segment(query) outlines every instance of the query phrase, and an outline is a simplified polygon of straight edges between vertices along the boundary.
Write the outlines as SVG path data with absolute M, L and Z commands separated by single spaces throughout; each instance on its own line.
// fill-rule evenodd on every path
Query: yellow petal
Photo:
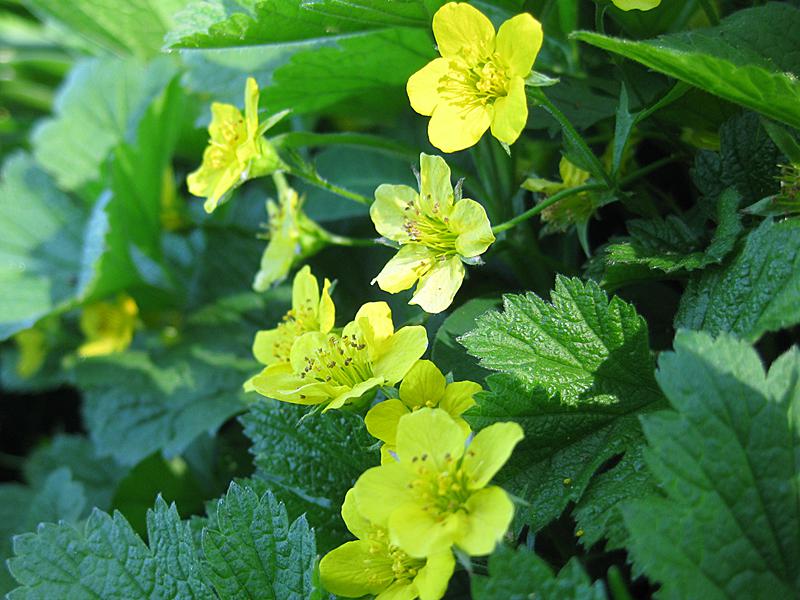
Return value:
M 409 464 L 414 468 L 430 468 L 442 470 L 463 455 L 466 438 L 464 432 L 446 412 L 439 409 L 424 408 L 400 418 L 397 433 L 397 453 L 400 461 Z
M 425 353 L 428 343 L 426 329 L 422 326 L 407 326 L 400 329 L 389 338 L 381 349 L 381 353 L 373 365 L 374 374 L 383 378 L 388 385 L 394 385 L 404 377 L 419 358 Z
M 505 491 L 496 486 L 490 486 L 477 492 L 470 497 L 466 503 L 467 515 L 467 526 L 462 531 L 462 535 L 455 541 L 458 546 L 472 556 L 480 556 L 490 554 L 506 532 L 513 518 L 514 508 L 513 504 Z
M 351 487 L 346 494 L 341 510 L 342 517 L 349 531 L 359 539 L 366 539 L 374 529 L 369 521 L 361 515 L 357 509 L 354 491 Z
M 335 307 L 329 292 L 331 282 L 326 278 L 323 284 L 323 288 L 318 309 L 318 317 L 320 325 L 320 331 L 323 333 L 328 333 L 333 327 L 335 323 Z
M 409 485 L 414 477 L 413 473 L 397 462 L 393 462 L 369 469 L 362 474 L 355 483 L 354 490 L 357 511 L 374 525 L 385 528 L 392 512 L 407 503 L 413 501 L 412 492 Z
M 409 186 L 401 185 L 382 184 L 375 191 L 375 200 L 370 207 L 370 216 L 379 234 L 399 243 L 408 242 L 409 237 L 404 227 L 407 220 L 408 210 L 412 210 L 418 196 L 417 192 Z
M 365 337 L 366 344 L 373 350 L 380 349 L 385 342 L 391 337 L 394 331 L 391 310 L 386 302 L 370 302 L 361 306 L 355 316 L 354 321 L 363 333 Z
M 246 127 L 248 139 L 252 139 L 256 137 L 258 128 L 258 113 L 259 91 L 258 84 L 254 78 L 248 77 L 246 82 L 245 91 L 245 113 Z
M 389 518 L 388 525 L 391 542 L 399 547 L 410 556 L 417 558 L 424 558 L 432 554 L 438 554 L 449 550 L 455 540 L 463 536 L 467 529 L 467 520 L 463 512 L 448 515 L 443 519 L 437 519 L 433 511 L 427 510 L 417 504 L 405 504 L 393 512 Z
M 424 213 L 431 215 L 441 210 L 443 215 L 449 215 L 453 201 L 454 193 L 451 181 L 451 170 L 443 158 L 438 156 L 420 153 L 420 205 Z
M 19 351 L 19 355 L 16 367 L 16 371 L 19 376 L 24 379 L 29 378 L 39 371 L 46 359 L 48 347 L 46 334 L 38 328 L 34 327 L 18 332 L 13 338 Z
M 406 89 L 412 108 L 418 113 L 429 117 L 440 100 L 439 92 L 440 81 L 449 71 L 449 60 L 444 58 L 436 58 L 409 78 Z
M 417 588 L 419 594 L 420 600 L 440 600 L 446 592 L 450 580 L 454 571 L 455 565 L 455 560 L 452 553 L 449 549 L 445 551 L 430 555 L 427 559 L 425 566 L 421 569 L 414 580 L 414 584 Z
M 559 164 L 559 172 L 563 182 L 563 188 L 569 188 L 581 186 L 590 178 L 590 173 L 580 168 L 565 157 L 562 157 Z
M 322 558 L 319 565 L 321 582 L 327 591 L 345 597 L 355 598 L 370 594 L 376 594 L 387 588 L 394 579 L 393 560 L 389 555 L 376 555 L 371 552 L 372 546 L 371 542 L 361 540 L 346 543 L 331 551 Z
M 395 445 L 397 428 L 398 423 L 401 417 L 409 414 L 409 410 L 399 399 L 390 399 L 379 403 L 370 409 L 366 415 L 364 420 L 368 431 L 371 435 L 389 445 Z
M 382 290 L 391 293 L 396 293 L 409 288 L 421 277 L 429 271 L 435 260 L 435 253 L 427 247 L 420 244 L 413 243 L 402 246 L 398 252 L 384 267 L 372 282 L 377 282 Z
M 503 23 L 498 30 L 496 42 L 496 52 L 509 69 L 509 76 L 527 77 L 532 68 L 536 57 L 542 45 L 543 39 L 542 25 L 534 17 L 527 13 L 523 13 L 512 18 Z
M 270 330 L 263 330 L 257 332 L 253 343 L 252 350 L 254 356 L 262 365 L 270 365 L 276 362 L 289 359 L 287 352 L 286 355 L 278 350 L 281 346 L 288 345 L 289 350 L 293 341 L 291 334 L 287 331 L 278 328 Z
M 478 107 L 468 110 L 458 108 L 446 103 L 440 103 L 433 112 L 428 128 L 429 139 L 431 144 L 444 152 L 452 153 L 475 145 L 489 127 L 492 119 L 491 114 L 485 107 Z
M 429 313 L 438 313 L 448 308 L 452 303 L 454 297 L 461 285 L 466 271 L 457 255 L 443 261 L 438 261 L 428 273 L 422 277 L 409 304 L 416 304 Z
M 323 348 L 327 346 L 327 335 L 317 331 L 315 332 L 306 332 L 296 339 L 291 348 L 290 357 L 291 368 L 296 372 L 301 372 L 307 364 L 309 358 L 316 359 L 317 351 L 319 348 Z
M 635 10 L 640 10 L 645 11 L 650 10 L 660 5 L 661 0 L 612 0 L 613 4 L 622 10 L 626 11 Z
M 441 7 L 434 15 L 432 26 L 437 45 L 440 53 L 444 57 L 459 57 L 465 54 L 462 50 L 467 49 L 466 54 L 474 54 L 476 59 L 488 56 L 494 51 L 495 31 L 493 25 L 483 13 L 466 3 L 450 2 Z
M 212 117 L 208 129 L 211 140 L 229 146 L 234 146 L 239 143 L 243 142 L 246 138 L 246 132 L 245 121 L 240 110 L 236 106 L 217 102 L 213 102 L 211 106 L 211 113 Z
M 458 416 L 462 414 L 471 407 L 475 405 L 474 395 L 483 389 L 479 384 L 469 381 L 463 381 L 461 382 L 454 382 L 447 385 L 444 396 L 440 402 L 439 407 L 446 411 L 452 416 Z
M 310 405 L 319 404 L 328 400 L 330 396 L 325 385 L 317 382 L 309 382 L 301 378 L 294 373 L 290 365 L 283 363 L 277 363 L 265 368 L 262 372 L 251 379 L 252 388 L 262 395 L 280 401 L 297 404 Z
M 386 381 L 381 377 L 371 377 L 364 381 L 358 383 L 349 389 L 345 388 L 330 401 L 323 411 L 323 413 L 333 409 L 337 409 L 347 404 L 357 400 L 378 386 L 383 384 Z
M 306 312 L 316 313 L 317 306 L 319 302 L 319 288 L 317 280 L 311 273 L 310 266 L 306 265 L 298 271 L 293 280 L 292 295 L 292 308 L 297 315 Z
M 463 257 L 473 257 L 482 254 L 496 240 L 492 232 L 490 223 L 483 206 L 474 200 L 468 199 L 461 199 L 455 206 L 449 218 L 449 228 L 458 235 L 455 244 L 456 251 Z
M 484 487 L 509 458 L 516 444 L 523 439 L 524 435 L 523 431 L 519 424 L 512 422 L 505 422 L 491 425 L 481 430 L 474 438 L 464 458 L 463 467 L 470 476 L 470 484 L 473 489 L 478 489 Z
M 528 111 L 523 77 L 516 76 L 511 79 L 507 96 L 498 98 L 494 104 L 494 116 L 491 123 L 491 133 L 497 139 L 510 145 L 516 141 L 527 123 Z
M 446 379 L 439 369 L 430 360 L 419 360 L 410 370 L 401 383 L 399 390 L 400 399 L 407 407 L 412 408 L 437 405 L 445 392 L 446 386 Z
M 396 581 L 375 597 L 375 600 L 414 600 L 417 596 L 416 589 L 409 581 L 404 579 Z

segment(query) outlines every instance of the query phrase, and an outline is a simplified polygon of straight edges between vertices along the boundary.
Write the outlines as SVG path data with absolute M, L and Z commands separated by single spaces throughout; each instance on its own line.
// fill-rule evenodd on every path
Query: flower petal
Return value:
M 254 78 L 248 77 L 246 82 L 245 91 L 245 115 L 247 135 L 248 139 L 253 139 L 257 136 L 258 124 L 258 114 L 259 92 L 258 84 Z
M 432 554 L 438 554 L 448 550 L 457 539 L 463 536 L 468 529 L 466 516 L 461 512 L 449 515 L 442 520 L 436 518 L 432 512 L 417 504 L 405 504 L 393 512 L 389 518 L 388 525 L 391 542 L 399 547 L 410 556 L 417 558 L 424 558 Z
M 421 115 L 430 116 L 436 106 L 440 101 L 438 90 L 440 86 L 440 81 L 449 71 L 449 60 L 445 58 L 436 58 L 409 78 L 406 89 L 412 108 Z
M 483 13 L 466 3 L 450 2 L 441 7 L 434 15 L 432 26 L 435 38 L 440 54 L 444 57 L 457 57 L 463 55 L 462 49 L 468 49 L 468 54 L 474 54 L 478 58 L 488 56 L 494 50 L 495 32 L 493 25 Z
M 527 77 L 531 70 L 543 42 L 543 35 L 541 23 L 528 13 L 522 13 L 504 22 L 498 30 L 496 42 L 496 52 L 509 68 L 509 75 L 514 76 Z
M 277 363 L 265 368 L 260 374 L 251 379 L 252 388 L 259 393 L 267 397 L 286 402 L 308 405 L 319 404 L 328 400 L 330 396 L 327 390 L 327 386 L 318 382 L 312 382 L 302 379 L 293 372 L 290 365 L 283 363 Z
M 421 568 L 414 581 L 419 594 L 420 600 L 440 600 L 446 592 L 455 567 L 455 560 L 452 551 L 448 549 L 449 550 L 428 556 L 425 566 Z
M 354 322 L 359 327 L 366 339 L 365 340 L 370 350 L 370 353 L 380 349 L 383 345 L 392 335 L 394 331 L 391 310 L 387 302 L 372 302 L 366 303 L 360 307 L 355 316 Z
M 494 424 L 481 430 L 475 437 L 469 447 L 463 462 L 463 467 L 470 476 L 470 484 L 473 489 L 478 489 L 484 487 L 509 458 L 514 448 L 524 437 L 523 431 L 519 424 L 512 422 L 504 422 Z
M 246 137 L 246 132 L 245 121 L 240 110 L 236 106 L 229 104 L 216 102 L 212 102 L 211 107 L 211 121 L 208 128 L 209 135 L 212 141 L 224 144 L 226 147 L 230 144 L 240 143 L 244 141 Z
M 428 126 L 428 134 L 430 142 L 433 146 L 447 153 L 455 152 L 475 145 L 490 126 L 492 121 L 492 114 L 484 107 L 476 107 L 469 110 L 463 110 L 443 102 L 435 108 Z
M 393 561 L 390 556 L 375 555 L 370 552 L 373 545 L 369 542 L 360 540 L 346 543 L 331 551 L 322 558 L 319 565 L 321 581 L 326 590 L 332 593 L 346 597 L 356 598 L 369 594 L 375 594 L 379 593 L 388 587 L 394 579 Z
M 307 364 L 307 359 L 311 357 L 315 357 L 319 348 L 325 347 L 327 341 L 325 334 L 318 332 L 309 332 L 305 333 L 296 339 L 292 347 L 290 354 L 290 361 L 293 371 L 298 373 L 302 371 Z
M 433 268 L 420 279 L 414 294 L 409 303 L 418 305 L 428 313 L 440 313 L 451 305 L 454 297 L 461 285 L 465 274 L 465 269 L 457 255 L 443 261 L 437 261 Z
M 425 353 L 428 343 L 427 334 L 424 326 L 406 326 L 397 331 L 387 340 L 373 365 L 373 370 L 376 376 L 383 377 L 387 385 L 394 385 L 404 377 L 419 358 Z
M 647 11 L 659 6 L 661 0 L 612 0 L 613 4 L 624 11 L 636 10 Z
M 398 399 L 390 399 L 379 403 L 369 410 L 364 419 L 368 432 L 374 437 L 384 442 L 385 444 L 394 445 L 396 440 L 397 425 L 401 417 L 404 416 L 410 412 L 406 405 Z
M 419 360 L 404 377 L 399 389 L 400 400 L 411 409 L 427 405 L 432 406 L 437 405 L 445 392 L 446 386 L 446 379 L 439 369 L 430 360 Z
M 461 429 L 444 410 L 424 408 L 400 418 L 397 433 L 397 453 L 401 463 L 407 463 L 417 470 L 431 468 L 442 470 L 449 464 L 462 456 L 467 437 Z
M 282 342 L 287 342 L 290 348 L 292 341 L 291 336 L 285 329 L 275 328 L 276 329 L 257 331 L 252 348 L 253 355 L 260 363 L 268 366 L 283 359 L 288 359 L 288 356 L 282 357 L 277 348 L 280 347 Z
M 454 191 L 451 182 L 451 170 L 443 158 L 438 156 L 420 153 L 420 205 L 425 215 L 432 215 L 439 210 L 443 210 L 444 214 L 449 215 L 454 196 Z
M 416 588 L 407 580 L 400 580 L 394 582 L 391 586 L 376 596 L 374 600 L 414 600 L 417 596 Z
M 323 412 L 334 409 L 340 408 L 351 401 L 357 400 L 378 386 L 384 383 L 383 377 L 372 377 L 355 385 L 351 389 L 344 388 L 341 393 L 336 396 L 323 410 Z
M 402 246 L 398 252 L 383 268 L 373 281 L 378 283 L 379 287 L 383 290 L 390 293 L 396 293 L 409 288 L 422 276 L 429 271 L 435 260 L 435 253 L 427 247 L 420 244 L 413 243 Z
M 355 483 L 354 492 L 357 509 L 362 516 L 370 521 L 374 526 L 385 527 L 392 512 L 407 503 L 413 501 L 412 491 L 408 487 L 415 475 L 398 462 L 393 462 L 369 469 L 362 474 Z
M 559 164 L 559 172 L 563 182 L 563 187 L 566 188 L 577 187 L 583 185 L 590 178 L 591 174 L 587 171 L 581 169 L 576 165 L 570 161 L 566 157 L 562 157 Z
M 318 310 L 318 316 L 321 333 L 328 333 L 333 327 L 335 323 L 335 307 L 329 292 L 331 283 L 326 277 L 324 280 L 322 293 L 320 299 Z
M 253 289 L 260 292 L 265 291 L 274 283 L 284 278 L 288 273 L 294 261 L 298 247 L 296 241 L 290 237 L 281 235 L 274 235 L 269 241 L 262 256 L 259 270 L 254 280 Z
M 309 312 L 314 315 L 317 310 L 320 297 L 319 286 L 316 278 L 311 273 L 310 266 L 306 265 L 298 271 L 293 280 L 292 293 L 292 308 L 296 316 Z
M 522 77 L 516 76 L 510 80 L 507 96 L 498 98 L 494 104 L 494 116 L 491 123 L 491 131 L 493 136 L 509 145 L 516 141 L 527 123 L 528 112 L 524 81 Z
M 411 187 L 404 185 L 381 184 L 375 191 L 375 200 L 370 207 L 370 216 L 379 234 L 399 243 L 406 243 L 410 238 L 404 227 L 407 219 L 407 210 L 412 210 L 418 196 L 417 192 Z
M 497 486 L 490 486 L 475 493 L 468 499 L 466 506 L 468 514 L 466 527 L 462 530 L 463 534 L 456 542 L 458 546 L 472 556 L 480 556 L 490 554 L 506 532 L 513 518 L 514 510 L 513 504 L 505 491 Z
M 490 223 L 483 206 L 474 200 L 468 199 L 463 199 L 457 202 L 449 218 L 449 227 L 453 232 L 458 234 L 455 244 L 456 251 L 462 256 L 467 257 L 477 256 L 486 251 L 491 244 L 496 240 L 492 232 Z
M 452 416 L 459 416 L 476 404 L 473 396 L 483 388 L 478 384 L 470 381 L 462 381 L 448 384 L 445 390 L 444 395 L 439 404 L 439 408 L 445 410 Z
M 341 510 L 342 517 L 349 531 L 359 539 L 367 539 L 374 529 L 371 524 L 357 509 L 354 492 L 352 487 L 346 494 Z

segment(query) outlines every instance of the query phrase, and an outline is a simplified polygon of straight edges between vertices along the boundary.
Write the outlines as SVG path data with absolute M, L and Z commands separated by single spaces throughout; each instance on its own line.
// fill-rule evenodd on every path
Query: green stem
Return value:
M 331 244 L 336 245 L 350 247 L 367 247 L 375 245 L 376 243 L 374 239 L 358 238 L 353 238 L 332 233 L 326 230 L 324 230 L 323 238 Z
M 603 179 L 609 189 L 614 189 L 616 186 L 598 158 L 589 147 L 583 138 L 577 131 L 569 120 L 549 99 L 540 88 L 528 88 L 528 96 L 538 103 L 559 122 L 563 130 L 564 135 L 568 138 L 572 145 L 581 155 L 587 164 L 591 164 L 593 174 L 598 175 Z
M 700 3 L 711 25 L 715 26 L 719 24 L 719 18 L 710 0 L 700 0 Z
M 372 204 L 372 200 L 362 195 L 338 186 L 324 179 L 315 171 L 311 169 L 307 170 L 299 170 L 289 166 L 287 172 L 294 176 L 299 178 L 315 186 L 340 196 L 360 203 L 368 206 Z

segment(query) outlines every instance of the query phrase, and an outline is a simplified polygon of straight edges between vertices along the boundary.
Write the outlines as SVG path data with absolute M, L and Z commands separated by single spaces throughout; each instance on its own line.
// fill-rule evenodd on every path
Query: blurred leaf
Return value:
M 800 85 L 795 74 L 800 72 L 800 55 L 795 51 L 794 34 L 800 27 L 800 9 L 785 3 L 772 2 L 766 5 L 736 12 L 716 27 L 673 34 L 642 42 L 621 39 L 590 32 L 577 32 L 575 38 L 638 62 L 648 67 L 691 84 L 795 127 L 800 127 Z

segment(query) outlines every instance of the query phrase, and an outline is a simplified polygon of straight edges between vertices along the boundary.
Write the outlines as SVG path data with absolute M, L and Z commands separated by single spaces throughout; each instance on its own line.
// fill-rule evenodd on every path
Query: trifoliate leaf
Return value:
M 790 219 L 781 222 L 765 221 L 747 236 L 741 248 L 726 265 L 705 271 L 691 280 L 684 293 L 675 320 L 675 327 L 707 331 L 711 333 L 730 332 L 750 341 L 758 340 L 765 332 L 778 330 L 800 322 L 800 219 Z
M 495 422 L 513 420 L 521 424 L 526 435 L 496 480 L 528 503 L 518 508 L 518 514 L 536 530 L 558 516 L 569 501 L 577 502 L 597 469 L 605 462 L 642 442 L 638 415 L 663 405 L 663 397 L 656 385 L 646 323 L 630 305 L 615 297 L 610 301 L 596 283 L 558 277 L 551 304 L 532 294 L 504 296 L 504 312 L 490 312 L 478 318 L 476 329 L 462 337 L 463 343 L 486 367 L 507 372 L 487 377 L 489 391 L 477 396 L 477 406 L 465 416 L 477 430 Z
M 527 600 L 533 598 L 540 600 L 605 600 L 607 596 L 603 582 L 592 582 L 581 566 L 577 559 L 573 558 L 563 567 L 559 573 L 555 574 L 548 564 L 531 551 L 521 548 L 515 551 L 505 546 L 501 546 L 489 557 L 489 576 L 472 576 L 472 592 L 474 600 Z
M 207 560 L 204 571 L 221 598 L 238 599 L 260 598 L 274 600 L 294 599 L 303 600 L 309 597 L 313 589 L 312 578 L 316 557 L 315 538 L 303 516 L 289 525 L 285 507 L 269 492 L 259 497 L 253 490 L 233 483 L 226 496 L 219 501 L 215 514 L 215 524 L 203 532 L 202 541 L 203 551 Z
M 326 551 L 344 542 L 349 536 L 339 513 L 346 493 L 363 471 L 380 463 L 379 455 L 374 439 L 369 436 L 361 418 L 351 413 L 340 411 L 305 416 L 305 408 L 259 398 L 241 418 L 247 435 L 253 442 L 252 450 L 257 470 L 255 478 L 265 480 L 286 505 L 290 515 L 295 516 L 305 513 L 317 532 L 320 551 Z
M 657 378 L 675 411 L 646 416 L 642 421 L 649 448 L 645 458 L 666 495 L 634 500 L 622 510 L 630 534 L 629 549 L 635 562 L 651 577 L 662 584 L 662 598 L 796 598 L 800 592 L 800 509 L 798 503 L 800 472 L 797 461 L 800 433 L 796 416 L 800 405 L 800 353 L 795 347 L 776 360 L 766 374 L 754 348 L 725 334 L 715 340 L 705 333 L 680 332 L 675 341 L 675 351 L 661 356 Z

